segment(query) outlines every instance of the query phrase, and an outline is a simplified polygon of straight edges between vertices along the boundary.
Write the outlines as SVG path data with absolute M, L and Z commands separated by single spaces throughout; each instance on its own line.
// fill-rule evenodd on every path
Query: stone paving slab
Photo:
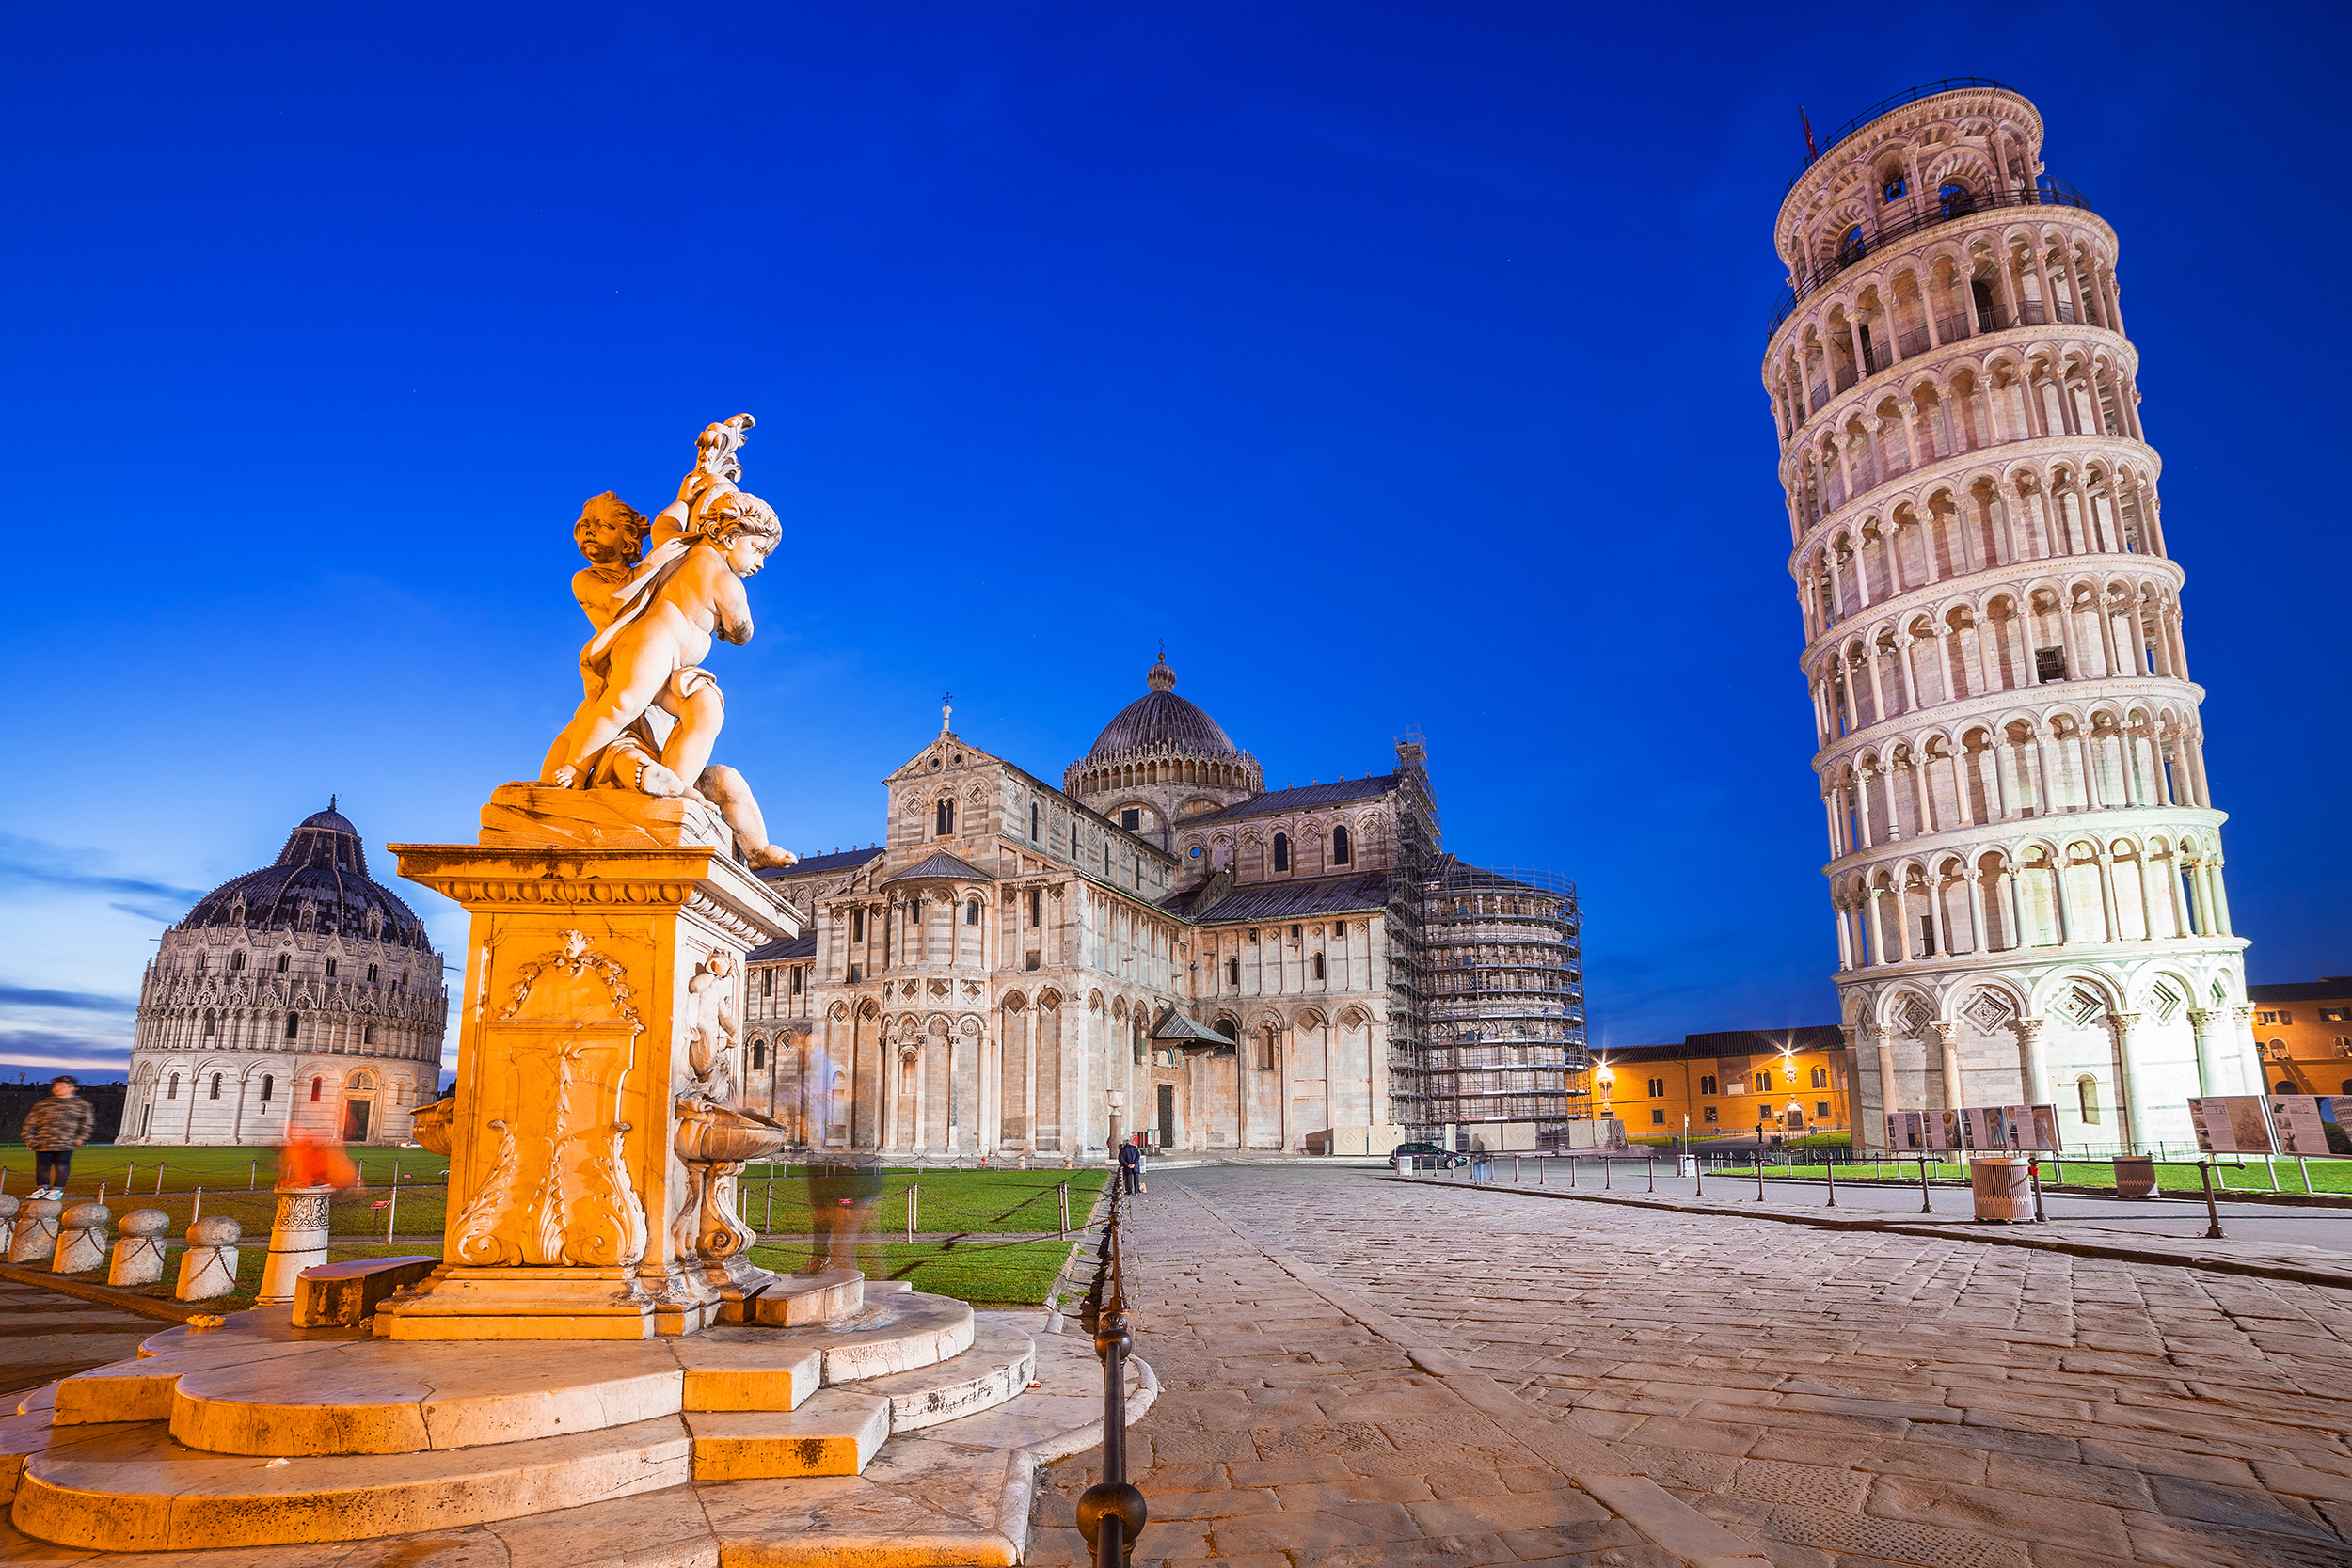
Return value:
M 1385 1175 L 1380 1180 L 1430 1187 L 1549 1200 L 1654 1208 L 1675 1213 L 1759 1219 L 1857 1231 L 1880 1231 L 1968 1241 L 1975 1243 L 2063 1253 L 2071 1256 L 2175 1266 L 2352 1290 L 2352 1253 L 2225 1235 L 2218 1239 L 2138 1235 L 2102 1229 L 2103 1241 L 2040 1226 L 1987 1225 L 1944 1218 L 1903 1218 L 1881 1210 L 1847 1210 L 1741 1198 L 1735 1199 L 1511 1184 L 1473 1187 L 1461 1181 Z M 1718 1187 L 1737 1188 L 1742 1179 L 1734 1171 L 1717 1177 Z
M 1687 1213 L 1638 1204 L 1567 1203 L 1441 1183 L 1261 1169 L 1192 1171 L 1168 1182 L 1166 1198 L 1196 1190 L 1270 1254 L 1296 1259 L 1416 1340 L 1416 1363 L 1457 1362 L 1612 1450 L 1615 1460 L 1790 1568 L 2090 1568 L 2352 1563 L 2352 1293 L 2336 1287 L 2157 1261 L 1986 1244 L 1974 1228 L 1792 1226 L 1755 1213 Z M 1161 1348 L 1168 1326 L 1138 1311 L 1138 1347 Z M 1295 1545 L 1268 1561 L 1320 1561 Z M 1159 1307 L 1182 1325 L 1189 1304 L 1175 1299 Z M 1263 1332 L 1286 1336 L 1278 1300 Z
M 1137 1564 L 1299 1565 L 1401 1563 L 1440 1568 L 1528 1563 L 1608 1565 L 1612 1568 L 1766 1568 L 1760 1549 L 1618 1461 L 1608 1445 L 1519 1400 L 1494 1379 L 1438 1349 L 1415 1350 L 1400 1319 L 1187 1196 L 1187 1183 L 1172 1180 L 1136 1207 L 1126 1251 L 1131 1322 L 1163 1385 L 1159 1402 L 1129 1435 L 1129 1477 L 1148 1497 L 1151 1519 L 1134 1557 Z M 1027 1563 L 1074 1565 L 1090 1561 L 1074 1524 L 1076 1497 L 1099 1474 L 1099 1452 L 1049 1467 Z
M 100 1306 L 37 1283 L 0 1278 L 0 1395 L 17 1396 L 72 1373 L 134 1356 L 140 1343 L 157 1329 L 154 1319 L 111 1305 Z M 18 1399 L 0 1400 L 0 1409 L 14 1410 Z

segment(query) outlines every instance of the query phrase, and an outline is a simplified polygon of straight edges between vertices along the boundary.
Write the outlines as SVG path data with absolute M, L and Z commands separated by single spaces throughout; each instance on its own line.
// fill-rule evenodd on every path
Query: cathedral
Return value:
M 1418 740 L 1399 743 L 1391 772 L 1267 791 L 1260 765 L 1204 709 L 1180 695 L 1164 657 L 1147 672 L 1147 691 L 1112 719 L 1057 787 L 959 736 L 949 724 L 887 779 L 886 834 L 879 844 L 764 873 L 810 920 L 803 937 L 754 951 L 748 963 L 744 1101 L 792 1126 L 806 1148 L 914 1156 L 1094 1159 L 1132 1133 L 1161 1148 L 1378 1154 L 1409 1135 L 1483 1136 L 1494 1148 L 1561 1142 L 1573 1114 L 1570 1074 L 1586 1064 L 1574 890 L 1470 868 L 1438 850 L 1438 816 Z
M 359 832 L 331 805 L 298 823 L 273 864 L 231 879 L 205 895 L 166 934 L 142 980 L 119 1143 L 129 1145 L 273 1145 L 284 1142 L 290 1127 L 356 1144 L 408 1143 L 411 1109 L 437 1098 L 447 1009 L 441 962 L 417 916 L 398 896 L 370 878 Z

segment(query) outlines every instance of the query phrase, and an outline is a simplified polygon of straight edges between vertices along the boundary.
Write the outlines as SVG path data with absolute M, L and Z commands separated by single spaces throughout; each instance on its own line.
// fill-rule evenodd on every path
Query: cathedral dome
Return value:
M 1147 673 L 1148 692 L 1121 710 L 1103 730 L 1084 761 L 1098 762 L 1139 751 L 1164 749 L 1207 759 L 1239 761 L 1243 755 L 1216 721 L 1197 705 L 1174 693 L 1175 673 L 1162 656 Z
M 421 922 L 397 895 L 369 877 L 362 842 L 355 825 L 331 806 L 303 819 L 292 832 L 276 863 L 225 882 L 198 901 L 178 927 L 182 931 L 231 926 L 259 930 L 302 930 L 374 940 L 404 946 L 425 947 L 428 942 Z

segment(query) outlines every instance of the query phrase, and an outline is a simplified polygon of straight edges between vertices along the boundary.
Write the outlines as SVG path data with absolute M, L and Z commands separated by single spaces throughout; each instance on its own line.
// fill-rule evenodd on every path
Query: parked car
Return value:
M 1393 1147 L 1388 1159 L 1392 1165 L 1399 1160 L 1410 1157 L 1410 1169 L 1453 1169 L 1466 1163 L 1467 1157 L 1449 1152 L 1434 1143 L 1422 1142 L 1408 1142 Z

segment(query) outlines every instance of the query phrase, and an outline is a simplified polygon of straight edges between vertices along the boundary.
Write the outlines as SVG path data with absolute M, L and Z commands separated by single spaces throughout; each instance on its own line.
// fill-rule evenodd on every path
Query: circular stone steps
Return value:
M 971 1346 L 961 1353 L 930 1367 L 863 1380 L 851 1386 L 860 1393 L 884 1396 L 891 1407 L 890 1430 L 895 1433 L 932 1426 L 994 1408 L 1025 1392 L 1034 1374 L 1039 1352 L 1030 1336 L 1000 1323 L 977 1323 Z
M 464 1343 L 420 1341 L 364 1341 L 242 1365 L 186 1371 L 179 1375 L 169 1416 L 170 1434 L 191 1448 L 212 1453 L 266 1456 L 398 1454 L 518 1442 L 630 1424 L 679 1412 L 683 1374 L 670 1345 L 661 1341 L 617 1341 L 589 1357 L 568 1341 Z
M 115 1552 L 180 1550 L 351 1540 L 515 1518 L 677 1485 L 691 1480 L 691 1441 L 680 1418 L 671 1416 L 596 1432 L 458 1450 L 376 1456 L 322 1456 L 269 1462 L 196 1452 L 174 1442 L 159 1424 L 141 1423 L 101 1438 L 28 1457 L 18 1488 L 12 1520 L 23 1532 L 56 1544 Z
M 17 1533 L 0 1528 L 0 1560 L 40 1550 L 27 1535 L 81 1550 L 140 1553 L 138 1568 L 212 1568 L 224 1556 L 287 1568 L 319 1543 L 379 1541 L 359 1555 L 408 1568 L 465 1568 L 522 1558 L 582 1568 L 640 1568 L 648 1561 L 732 1561 L 771 1568 L 832 1568 L 846 1561 L 921 1568 L 1016 1563 L 1028 1532 L 1035 1465 L 1100 1442 L 1100 1367 L 1086 1338 L 1045 1330 L 1038 1314 L 991 1313 L 972 1321 L 963 1349 L 933 1362 L 846 1386 L 817 1387 L 825 1349 L 803 1330 L 715 1330 L 674 1341 L 681 1382 L 691 1386 L 688 1350 L 726 1333 L 768 1340 L 767 1352 L 731 1351 L 733 1372 L 760 1369 L 798 1391 L 796 1411 L 695 1411 L 591 1432 L 398 1455 L 255 1458 L 198 1452 L 173 1441 L 163 1420 L 53 1427 L 44 1396 L 32 1416 L 0 1418 L 0 1503 L 18 1485 Z M 908 1310 L 898 1330 L 932 1351 L 964 1316 L 910 1293 L 882 1291 Z M 215 1352 L 284 1343 L 282 1335 L 210 1331 L 192 1337 Z M 1132 1360 L 1125 1419 L 1132 1424 L 1156 1392 L 1148 1367 Z M 861 1314 L 841 1335 L 882 1333 L 882 1314 Z M 606 1342 L 568 1350 L 593 1362 L 612 1348 Z M 167 1354 L 192 1338 L 161 1336 Z M 356 1357 L 367 1342 L 347 1342 L 332 1348 Z M 453 1348 L 399 1343 L 408 1353 Z M 231 1323 L 253 1330 L 260 1313 Z
M 891 1433 L 892 1413 L 889 1400 L 845 1388 L 826 1388 L 795 1410 L 780 1412 L 693 1412 L 684 1418 L 692 1438 L 692 1475 L 697 1482 L 800 1476 L 858 1476 Z

